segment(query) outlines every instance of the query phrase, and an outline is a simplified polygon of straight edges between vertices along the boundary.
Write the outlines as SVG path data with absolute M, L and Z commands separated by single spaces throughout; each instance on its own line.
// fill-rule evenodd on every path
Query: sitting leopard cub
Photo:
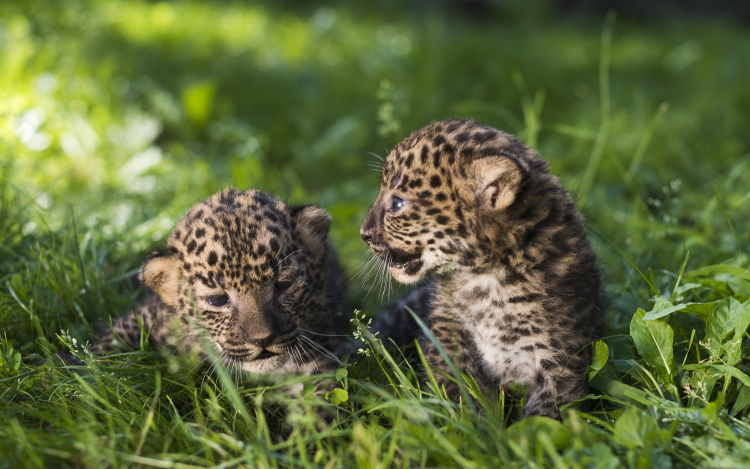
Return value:
M 229 367 L 251 372 L 294 372 L 307 374 L 331 371 L 336 359 L 337 344 L 330 336 L 342 321 L 342 308 L 345 301 L 345 286 L 336 255 L 327 239 L 331 218 L 324 209 L 311 205 L 290 207 L 280 200 L 260 191 L 249 190 L 244 192 L 231 188 L 212 196 L 195 206 L 180 220 L 167 242 L 168 255 L 158 250 L 144 262 L 139 277 L 154 292 L 135 312 L 147 330 L 153 327 L 150 337 L 156 344 L 172 346 L 183 349 L 200 343 L 199 333 L 204 330 L 217 355 Z M 133 348 L 137 348 L 142 328 L 131 313 L 115 321 L 114 330 L 106 333 L 93 350 L 101 351 L 114 347 L 120 338 Z
M 586 237 L 582 216 L 557 177 L 548 174 L 548 164 L 515 137 L 469 120 L 451 120 L 430 125 L 411 134 L 391 151 L 384 163 L 379 194 L 363 222 L 360 233 L 374 253 L 386 261 L 394 278 L 401 283 L 414 283 L 434 275 L 387 312 L 382 330 L 398 330 L 397 339 L 404 343 L 410 335 L 403 329 L 417 326 L 403 306 L 409 306 L 426 320 L 435 337 L 459 368 L 470 372 L 486 392 L 512 382 L 525 384 L 529 395 L 524 414 L 560 418 L 559 407 L 585 395 L 584 371 L 591 360 L 589 343 L 601 335 L 603 322 L 600 276 L 595 253 Z M 422 337 L 421 344 L 431 365 L 450 375 L 449 368 L 431 342 Z M 435 376 L 456 400 L 458 389 L 442 376 Z

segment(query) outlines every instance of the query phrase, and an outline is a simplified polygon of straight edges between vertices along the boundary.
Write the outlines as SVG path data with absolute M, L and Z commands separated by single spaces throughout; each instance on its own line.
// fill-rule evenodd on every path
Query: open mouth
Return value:
M 390 267 L 393 268 L 401 270 L 406 268 L 411 262 L 416 260 L 418 259 L 410 259 L 403 262 L 398 262 L 392 261 Z
M 279 355 L 279 353 L 272 352 L 268 350 L 264 350 L 253 360 L 261 360 L 270 358 L 275 357 Z
M 401 251 L 385 249 L 378 249 L 372 248 L 373 252 L 382 259 L 389 262 L 389 268 L 400 271 L 404 271 L 410 274 L 416 273 L 421 267 L 423 263 L 421 259 L 421 253 L 412 254 Z

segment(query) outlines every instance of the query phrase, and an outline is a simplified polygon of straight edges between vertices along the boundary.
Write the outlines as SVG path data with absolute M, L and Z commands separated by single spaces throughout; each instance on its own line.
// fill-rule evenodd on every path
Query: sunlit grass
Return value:
M 746 305 L 750 294 L 746 272 L 748 233 L 748 93 L 744 78 L 750 73 L 749 32 L 732 24 L 688 19 L 638 25 L 621 18 L 556 18 L 507 6 L 480 20 L 452 11 L 393 4 L 377 9 L 366 3 L 279 7 L 271 2 L 29 2 L 0 4 L 0 352 L 0 467 L 208 467 L 621 467 L 740 467 L 748 463 L 750 384 L 747 371 Z M 314 377 L 249 378 L 238 384 L 220 368 L 213 373 L 166 351 L 146 350 L 120 354 L 79 368 L 56 366 L 46 355 L 84 344 L 112 317 L 125 313 L 142 292 L 133 277 L 149 249 L 161 243 L 181 214 L 195 202 L 228 185 L 265 189 L 294 202 L 315 202 L 329 209 L 335 220 L 331 235 L 352 278 L 365 258 L 358 227 L 378 188 L 378 175 L 368 166 L 414 128 L 451 116 L 471 117 L 517 134 L 536 147 L 579 200 L 602 261 L 609 298 L 607 339 L 598 344 L 588 411 L 569 414 L 562 424 L 537 418 L 519 422 L 524 390 L 511 388 L 499 396 L 479 396 L 469 381 L 464 384 L 472 402 L 450 403 L 421 370 L 418 350 L 386 353 L 359 343 L 370 355 L 353 354 L 333 379 L 339 392 L 326 396 L 312 393 Z M 350 284 L 351 306 L 373 314 L 383 307 L 361 276 Z M 666 361 L 653 350 L 673 351 Z

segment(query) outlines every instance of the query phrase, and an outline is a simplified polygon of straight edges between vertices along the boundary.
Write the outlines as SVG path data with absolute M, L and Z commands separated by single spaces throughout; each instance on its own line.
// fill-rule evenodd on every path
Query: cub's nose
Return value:
M 378 229 L 378 216 L 375 205 L 372 206 L 368 212 L 361 226 L 360 233 L 362 238 L 365 243 L 370 244 L 373 242 L 373 239 Z
M 372 240 L 373 235 L 372 232 L 374 230 L 365 230 L 363 227 L 361 230 L 361 236 L 364 242 L 368 244 L 370 244 Z
M 272 343 L 277 336 L 277 335 L 273 333 L 269 333 L 269 334 L 262 336 L 259 335 L 250 337 L 247 338 L 247 341 L 260 348 L 264 349 Z

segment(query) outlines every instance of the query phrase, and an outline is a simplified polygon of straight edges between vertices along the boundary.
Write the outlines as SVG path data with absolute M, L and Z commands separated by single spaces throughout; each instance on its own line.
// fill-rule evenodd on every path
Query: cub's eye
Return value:
M 206 301 L 211 305 L 217 307 L 223 306 L 227 304 L 228 300 L 229 300 L 228 295 L 224 294 L 225 295 L 217 295 L 206 297 Z
M 405 205 L 405 201 L 397 196 L 393 196 L 392 201 L 391 211 L 393 212 L 397 212 L 398 211 Z
M 291 287 L 292 283 L 291 281 L 278 281 L 274 286 L 275 292 L 277 293 L 281 293 L 287 290 Z

